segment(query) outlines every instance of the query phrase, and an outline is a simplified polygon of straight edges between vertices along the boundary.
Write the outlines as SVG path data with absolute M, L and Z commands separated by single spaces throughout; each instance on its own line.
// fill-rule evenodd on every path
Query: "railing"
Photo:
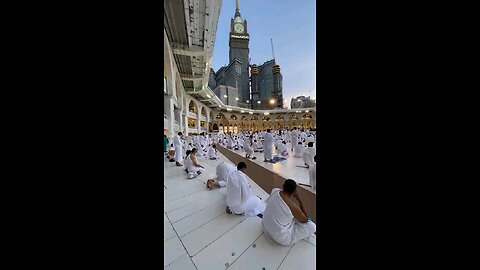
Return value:
M 193 113 L 189 111 L 188 113 L 188 117 L 192 118 L 197 119 L 197 114 L 195 113 Z

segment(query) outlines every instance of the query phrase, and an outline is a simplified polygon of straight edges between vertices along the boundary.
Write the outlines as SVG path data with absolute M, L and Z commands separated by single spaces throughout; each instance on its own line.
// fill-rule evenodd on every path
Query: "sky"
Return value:
M 249 51 L 251 63 L 259 65 L 273 58 L 270 39 L 273 38 L 274 51 L 276 63 L 280 65 L 283 81 L 283 97 L 289 101 L 284 102 L 284 106 L 289 108 L 291 98 L 301 95 L 316 97 L 315 91 L 316 87 L 316 28 L 315 21 L 316 17 L 315 6 L 315 0 L 239 0 L 240 13 L 242 18 L 247 21 L 248 32 L 250 36 Z M 229 43 L 230 21 L 235 12 L 235 0 L 223 0 L 219 18 L 213 54 L 212 65 L 215 71 L 229 63 Z

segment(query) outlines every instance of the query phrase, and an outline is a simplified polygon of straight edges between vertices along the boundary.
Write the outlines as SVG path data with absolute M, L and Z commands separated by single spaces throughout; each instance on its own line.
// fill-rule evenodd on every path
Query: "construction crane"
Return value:
M 271 44 L 272 52 L 273 60 L 275 60 L 274 51 L 273 43 L 273 39 L 271 37 Z

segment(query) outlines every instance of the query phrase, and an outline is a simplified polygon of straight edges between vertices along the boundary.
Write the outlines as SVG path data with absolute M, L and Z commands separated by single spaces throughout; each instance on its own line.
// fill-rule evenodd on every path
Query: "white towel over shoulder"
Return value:
M 262 222 L 266 237 L 272 239 L 282 245 L 290 246 L 301 240 L 306 238 L 313 234 L 316 230 L 316 226 L 311 220 L 306 223 L 301 223 L 296 219 L 294 217 L 291 211 L 280 195 L 281 188 L 274 188 L 270 196 L 267 200 Z

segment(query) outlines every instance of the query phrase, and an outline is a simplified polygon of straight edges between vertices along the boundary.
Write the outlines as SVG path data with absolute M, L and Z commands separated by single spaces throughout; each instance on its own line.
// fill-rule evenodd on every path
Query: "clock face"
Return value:
M 234 28 L 235 32 L 240 33 L 244 31 L 244 29 L 243 24 L 235 24 Z

